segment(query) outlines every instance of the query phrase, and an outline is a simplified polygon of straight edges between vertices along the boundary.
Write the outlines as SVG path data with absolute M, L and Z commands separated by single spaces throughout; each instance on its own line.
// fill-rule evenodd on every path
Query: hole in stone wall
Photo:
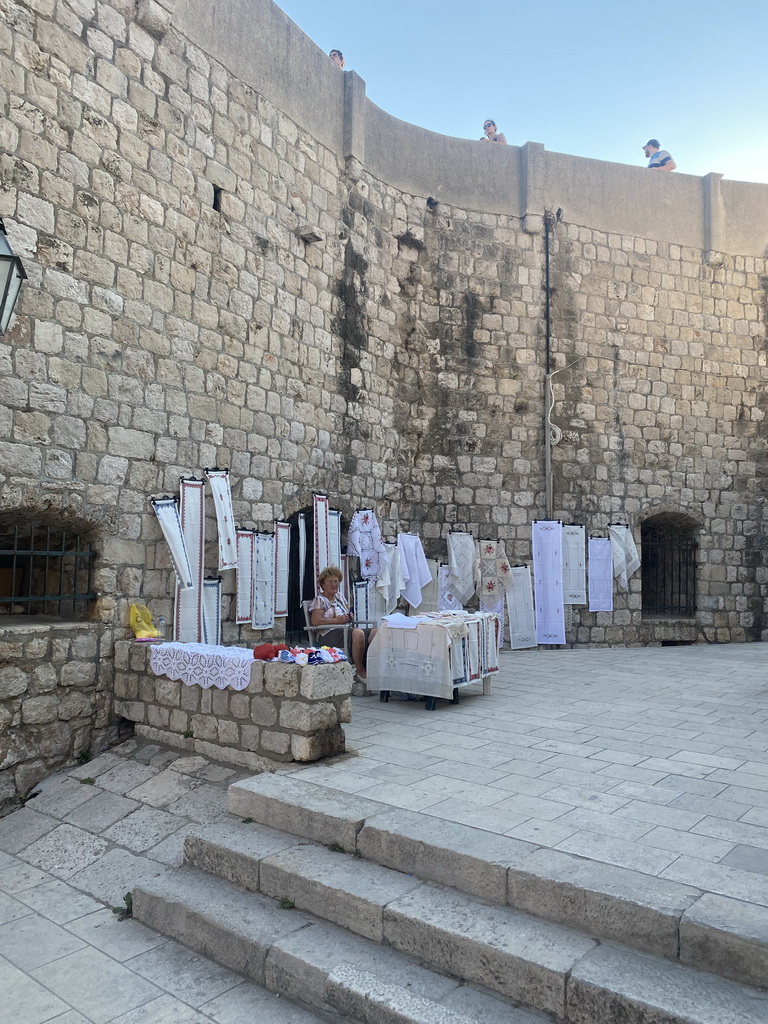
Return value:
M 223 191 L 223 188 L 213 185 L 213 201 L 212 205 L 214 210 L 219 211 L 221 210 L 221 199 Z

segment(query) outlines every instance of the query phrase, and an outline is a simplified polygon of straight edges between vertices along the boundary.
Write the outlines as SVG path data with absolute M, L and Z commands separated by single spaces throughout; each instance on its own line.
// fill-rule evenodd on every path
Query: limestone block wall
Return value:
M 134 723 L 137 735 L 245 768 L 259 769 L 276 761 L 310 761 L 345 752 L 345 738 L 341 723 L 350 721 L 353 672 L 349 663 L 300 667 L 292 664 L 253 662 L 249 686 L 243 690 L 206 688 L 155 675 L 149 664 L 149 645 L 119 640 L 115 645 L 115 712 Z
M 90 625 L 59 624 L 47 625 L 28 625 L 9 629 L 0 627 L 0 815 L 27 796 L 31 789 L 51 772 L 79 757 L 97 753 L 118 733 L 109 727 L 112 719 L 112 672 L 111 645 L 105 641 L 103 629 Z

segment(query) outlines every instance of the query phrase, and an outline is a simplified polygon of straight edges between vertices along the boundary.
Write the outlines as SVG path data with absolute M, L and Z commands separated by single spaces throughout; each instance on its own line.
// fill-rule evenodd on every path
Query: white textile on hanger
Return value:
M 290 524 L 286 522 L 275 521 L 275 567 L 274 571 L 275 581 L 275 617 L 285 617 L 288 613 L 288 591 L 290 544 Z
M 447 538 L 449 580 L 452 594 L 463 605 L 467 604 L 475 594 L 476 584 L 477 557 L 474 538 L 468 533 L 450 532 Z
M 313 499 L 314 521 L 314 569 L 315 575 L 314 586 L 317 593 L 319 590 L 318 580 L 320 572 L 330 564 L 329 559 L 329 503 L 326 495 L 315 494 Z
M 531 574 L 528 566 L 515 566 L 511 568 L 512 584 L 507 594 L 507 607 L 509 619 L 510 648 L 516 650 L 537 647 L 536 631 L 535 629 Z
M 162 532 L 168 546 L 178 585 L 183 589 L 187 589 L 193 585 L 193 574 L 182 530 L 178 504 L 175 498 L 164 498 L 151 501 Z
M 217 522 L 218 534 L 219 560 L 218 569 L 223 570 L 237 568 L 237 553 L 236 532 L 232 502 L 230 479 L 228 470 L 206 470 L 205 471 L 213 496 Z
M 447 564 L 441 564 L 438 570 L 438 611 L 459 610 L 463 610 L 463 605 L 454 595 L 450 587 L 449 568 Z
M 565 644 L 565 632 L 562 573 L 562 525 L 558 520 L 534 521 L 532 530 L 534 575 L 534 585 L 537 643 L 547 645 Z
M 412 607 L 417 608 L 422 603 L 422 589 L 431 583 L 432 577 L 423 549 L 421 539 L 413 534 L 401 534 L 397 536 L 397 541 L 400 558 L 401 573 L 405 583 L 401 593 Z
M 254 537 L 253 578 L 253 605 L 252 628 L 260 630 L 274 628 L 274 536 L 270 534 L 256 533 Z
M 221 577 L 207 579 L 203 580 L 203 631 L 206 644 L 220 645 L 221 639 Z
M 586 571 L 585 548 L 585 527 L 580 525 L 563 526 L 563 600 L 566 605 L 581 605 L 586 603 Z
M 632 533 L 627 525 L 609 525 L 609 535 L 611 543 L 613 570 L 613 575 L 617 580 L 619 587 L 624 590 L 629 590 L 628 580 L 639 567 L 641 563 Z
M 329 509 L 328 514 L 328 565 L 333 565 L 341 568 L 341 511 Z
M 205 530 L 204 495 L 205 481 L 193 478 L 180 480 L 180 515 L 183 535 L 192 571 L 192 587 L 183 589 L 177 583 L 174 612 L 174 640 L 186 643 L 203 642 L 202 594 L 203 590 Z
M 372 509 L 362 509 L 355 512 L 349 527 L 347 545 L 347 555 L 358 555 L 360 562 L 360 572 L 363 578 L 378 578 L 382 570 L 381 561 L 386 552 L 376 515 Z
M 306 524 L 306 513 L 299 513 L 298 520 L 299 556 L 299 592 L 300 600 L 304 600 L 305 569 L 306 567 L 307 545 Z
M 511 572 L 503 541 L 489 540 L 482 540 L 477 543 L 476 554 L 478 560 L 480 585 L 478 591 L 481 597 L 496 598 L 493 604 L 498 604 L 498 597 L 502 599 L 511 584 Z
M 400 594 L 406 585 L 402 575 L 400 556 L 397 544 L 384 544 L 385 552 L 380 561 L 381 574 L 376 582 L 376 588 L 383 594 L 385 613 L 391 613 L 395 608 Z
M 609 538 L 601 538 L 593 537 L 589 539 L 588 548 L 589 555 L 588 566 L 589 598 L 589 612 L 613 611 L 613 587 L 611 542 Z
M 431 576 L 431 581 L 422 590 L 422 600 L 418 610 L 420 614 L 438 611 L 438 581 L 437 577 L 439 566 L 438 560 L 427 558 L 426 560 Z
M 236 624 L 246 624 L 251 622 L 253 611 L 253 571 L 254 531 L 238 530 L 236 535 L 238 562 L 236 580 L 237 585 L 235 618 Z

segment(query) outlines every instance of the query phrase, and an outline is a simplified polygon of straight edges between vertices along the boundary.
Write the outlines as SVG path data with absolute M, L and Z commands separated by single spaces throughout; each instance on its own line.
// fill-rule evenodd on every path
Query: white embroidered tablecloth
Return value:
M 164 675 L 173 680 L 180 680 L 186 685 L 198 685 L 205 689 L 210 688 L 242 690 L 249 685 L 252 666 L 254 662 L 253 651 L 246 648 L 218 646 L 199 643 L 182 643 L 173 642 L 153 645 L 150 654 L 150 666 L 156 675 Z

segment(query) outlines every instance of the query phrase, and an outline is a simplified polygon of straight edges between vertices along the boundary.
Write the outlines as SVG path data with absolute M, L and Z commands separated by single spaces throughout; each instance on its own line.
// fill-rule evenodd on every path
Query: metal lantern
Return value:
M 0 218 L 0 334 L 5 334 L 11 317 L 13 313 L 22 283 L 27 277 L 20 257 L 16 256 L 10 246 L 3 221 Z

